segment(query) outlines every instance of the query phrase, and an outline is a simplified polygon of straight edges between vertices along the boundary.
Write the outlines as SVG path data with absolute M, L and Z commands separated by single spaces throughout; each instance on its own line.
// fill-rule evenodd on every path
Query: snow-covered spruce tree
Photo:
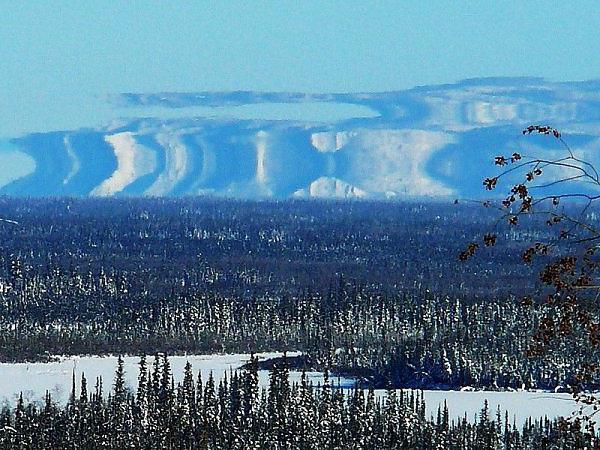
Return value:
M 177 386 L 177 406 L 176 419 L 178 423 L 176 424 L 177 434 L 176 439 L 183 448 L 192 448 L 193 444 L 193 432 L 195 427 L 196 413 L 196 399 L 195 384 L 192 371 L 192 367 L 188 360 L 184 368 L 184 375 L 183 382 Z
M 229 391 L 229 412 L 230 422 L 228 434 L 229 438 L 229 447 L 233 450 L 241 450 L 246 448 L 246 430 L 244 427 L 244 412 L 242 402 L 242 379 L 240 374 L 236 371 L 231 374 L 230 390 Z
M 219 439 L 220 429 L 218 402 L 215 390 L 215 385 L 212 370 L 204 387 L 203 408 L 204 428 L 206 435 L 206 443 L 209 448 L 214 448 Z
M 399 406 L 395 389 L 388 389 L 385 401 L 384 413 L 386 419 L 384 423 L 384 445 L 388 447 L 399 441 L 401 432 L 400 429 L 401 423 Z
M 129 393 L 125 385 L 125 374 L 123 357 L 119 356 L 118 358 L 113 387 L 109 402 L 109 410 L 111 411 L 110 434 L 111 445 L 126 448 L 129 442 L 129 432 L 131 428 L 132 422 L 131 410 L 129 400 Z
M 315 425 L 318 419 L 318 410 L 315 398 L 313 384 L 308 381 L 308 377 L 306 371 L 302 371 L 301 382 L 297 399 L 297 412 L 295 416 L 297 425 L 296 427 L 298 435 L 294 437 L 300 448 L 311 448 L 316 446 L 318 441 L 317 432 Z
M 140 431 L 143 435 L 148 431 L 149 423 L 149 390 L 150 388 L 148 380 L 148 369 L 145 355 L 141 355 L 139 364 L 138 385 L 136 396 L 136 402 L 137 408 L 135 417 Z
M 252 354 L 246 369 L 243 374 L 242 389 L 242 423 L 241 427 L 244 431 L 244 440 L 246 447 L 250 450 L 258 450 L 260 447 L 258 440 L 260 425 L 258 414 L 260 403 L 260 393 L 258 373 L 258 358 Z
M 349 438 L 355 448 L 364 448 L 366 443 L 365 439 L 366 433 L 366 408 L 364 390 L 360 385 L 356 385 L 348 399 L 348 423 Z

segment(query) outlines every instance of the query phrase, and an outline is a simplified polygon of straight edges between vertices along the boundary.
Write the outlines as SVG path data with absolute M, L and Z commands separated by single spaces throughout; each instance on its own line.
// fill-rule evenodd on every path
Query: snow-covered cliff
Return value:
M 32 134 L 12 139 L 11 144 L 33 161 L 31 168 L 0 187 L 0 193 L 16 195 L 150 195 L 154 196 L 208 194 L 245 198 L 329 197 L 344 198 L 382 198 L 482 196 L 481 178 L 494 170 L 490 162 L 496 154 L 514 152 L 552 152 L 558 149 L 556 141 L 546 137 L 523 137 L 519 130 L 531 123 L 550 124 L 560 129 L 576 152 L 600 164 L 600 82 L 553 83 L 531 78 L 469 80 L 451 85 L 421 87 L 401 92 L 345 94 L 258 93 L 254 92 L 125 94 L 111 98 L 121 109 L 139 112 L 145 109 L 180 110 L 179 118 L 171 119 L 133 117 L 99 128 Z M 339 120 L 317 120 L 205 117 L 196 117 L 194 108 L 250 107 L 270 104 L 354 105 L 367 109 L 373 114 Z M 4 154 L 0 151 L 0 172 Z M 189 118 L 181 113 L 190 109 Z

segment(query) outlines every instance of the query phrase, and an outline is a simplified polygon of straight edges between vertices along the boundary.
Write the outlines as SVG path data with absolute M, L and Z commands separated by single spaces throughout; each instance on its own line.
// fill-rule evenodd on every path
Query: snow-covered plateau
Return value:
M 473 197 L 485 195 L 480 179 L 494 168 L 491 162 L 496 154 L 559 152 L 560 143 L 548 136 L 523 136 L 520 131 L 529 124 L 544 123 L 560 129 L 576 154 L 597 164 L 600 147 L 600 81 L 556 83 L 534 78 L 495 78 L 468 80 L 449 85 L 419 87 L 410 90 L 384 93 L 332 94 L 233 92 L 126 94 L 111 97 L 117 114 L 124 117 L 101 127 L 26 134 L 8 138 L 0 147 L 0 194 L 36 196 L 61 195 L 84 196 L 146 195 L 151 196 L 204 195 L 209 194 L 237 198 L 406 198 Z M 303 105 L 314 111 L 306 117 L 285 112 L 286 105 L 293 108 Z M 277 106 L 278 114 L 259 114 L 269 105 Z M 348 114 L 335 114 L 336 106 L 345 110 Z M 322 107 L 330 114 L 315 114 Z M 254 107 L 258 114 L 247 114 Z

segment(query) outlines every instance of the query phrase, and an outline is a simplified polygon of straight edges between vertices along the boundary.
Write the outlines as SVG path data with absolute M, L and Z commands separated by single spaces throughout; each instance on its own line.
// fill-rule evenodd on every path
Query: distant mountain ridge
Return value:
M 418 87 L 404 91 L 377 93 L 333 94 L 275 93 L 246 91 L 228 92 L 121 94 L 109 98 L 114 105 L 137 112 L 146 108 L 179 108 L 311 103 L 360 105 L 374 111 L 373 116 L 324 121 L 223 118 L 194 116 L 170 119 L 136 117 L 118 120 L 101 128 L 31 134 L 11 140 L 12 144 L 35 161 L 35 171 L 0 187 L 0 194 L 36 196 L 64 195 L 85 196 L 143 195 L 150 196 L 211 195 L 239 198 L 406 198 L 481 197 L 486 194 L 480 180 L 495 169 L 490 163 L 495 155 L 514 151 L 555 153 L 560 149 L 556 142 L 546 136 L 524 137 L 519 132 L 524 126 L 534 123 L 550 124 L 560 129 L 577 154 L 595 163 L 600 163 L 600 81 L 574 82 L 551 82 L 536 78 L 490 78 L 467 80 L 452 84 Z

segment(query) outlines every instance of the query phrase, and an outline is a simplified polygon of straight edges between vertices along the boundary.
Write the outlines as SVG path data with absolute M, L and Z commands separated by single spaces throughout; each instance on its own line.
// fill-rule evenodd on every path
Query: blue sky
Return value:
M 22 2 L 0 1 L 2 16 L 0 38 L 0 138 L 29 131 L 68 128 L 105 121 L 114 114 L 102 100 L 106 94 L 128 91 L 141 92 L 252 89 L 256 90 L 334 92 L 397 90 L 425 84 L 445 83 L 471 77 L 533 75 L 555 80 L 578 80 L 600 78 L 600 7 L 597 2 L 413 1 L 271 1 L 121 1 Z

